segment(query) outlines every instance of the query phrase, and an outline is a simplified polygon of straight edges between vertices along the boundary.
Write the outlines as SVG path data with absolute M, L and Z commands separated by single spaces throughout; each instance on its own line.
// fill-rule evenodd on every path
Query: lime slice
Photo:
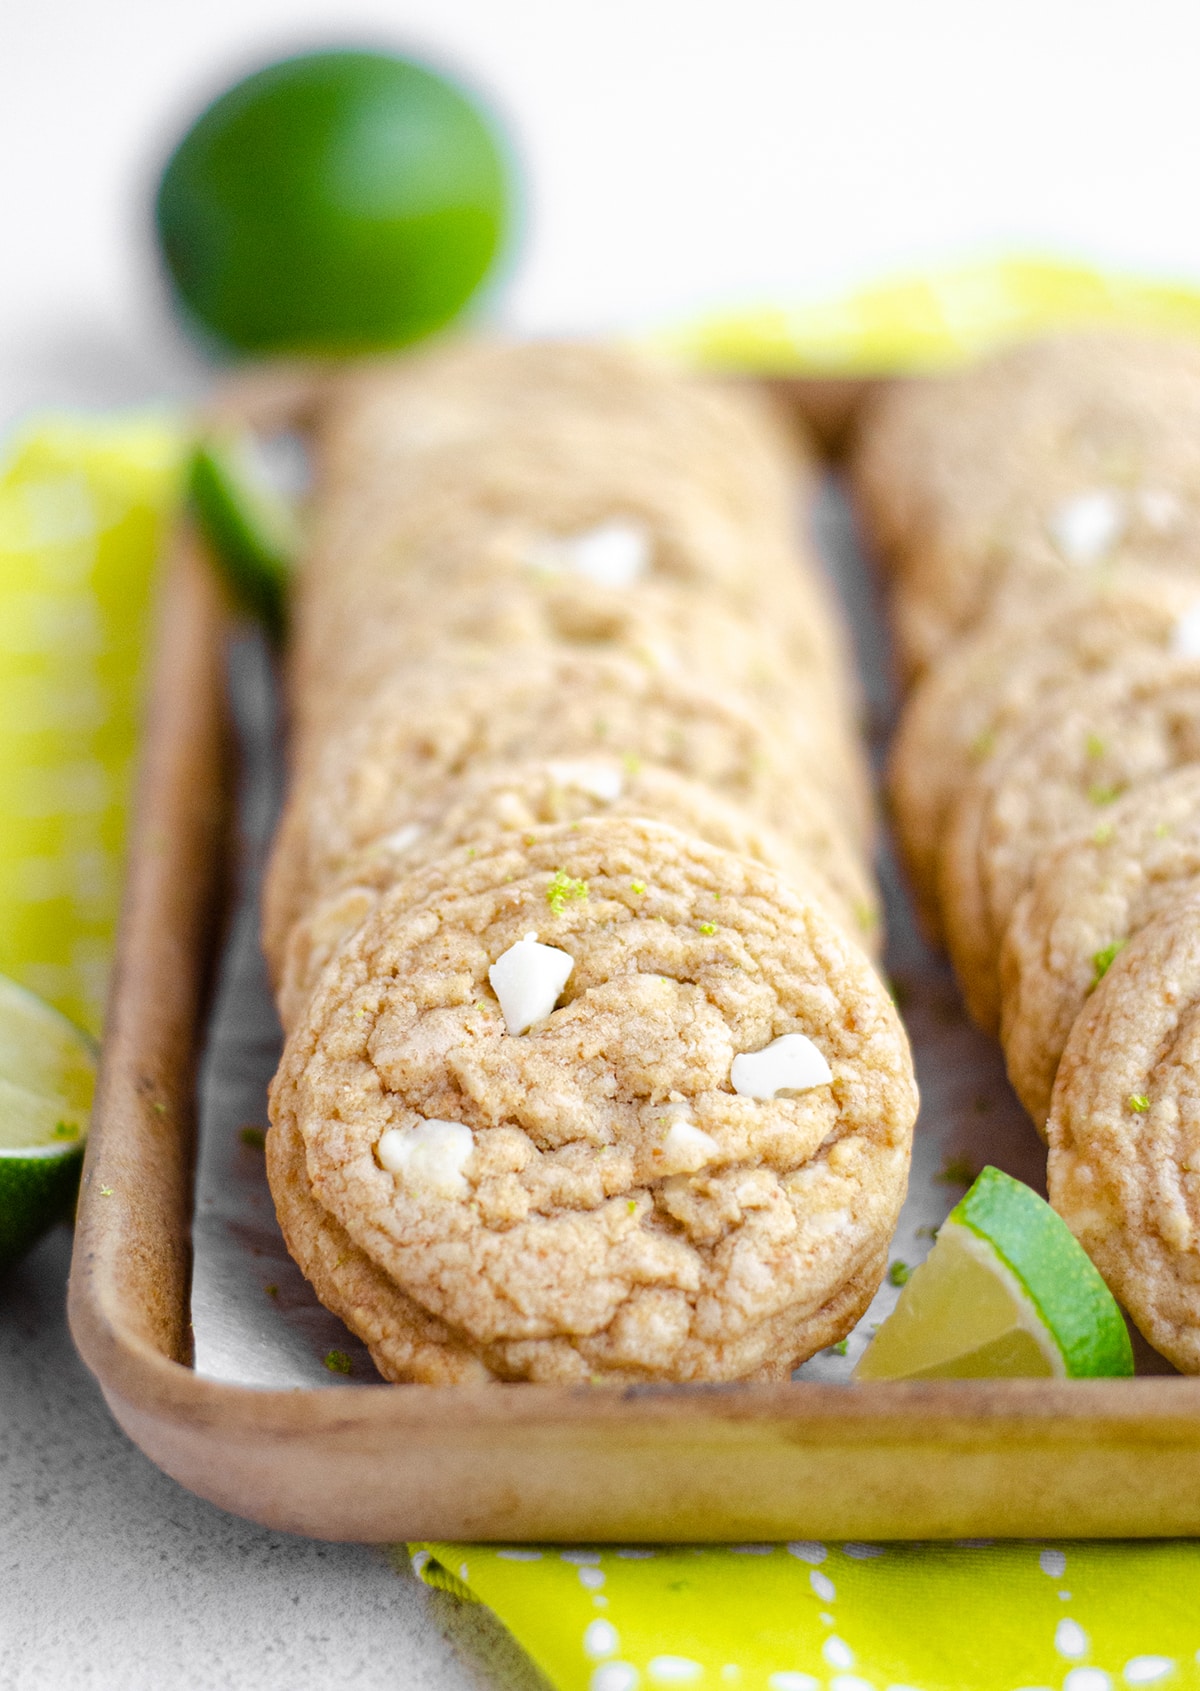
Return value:
M 272 488 L 257 461 L 253 438 L 244 434 L 228 432 L 201 442 L 193 455 L 189 478 L 190 501 L 200 529 L 239 606 L 260 620 L 275 641 L 281 641 L 285 630 L 288 580 L 299 545 L 299 529 L 294 507 Z
M 97 1050 L 92 1040 L 54 1009 L 6 977 L 0 976 L 0 1271 L 27 1250 L 53 1222 L 67 1214 L 77 1186 L 93 1098 Z
M 913 1272 L 891 1316 L 883 1323 L 854 1370 L 858 1380 L 962 1378 L 1132 1376 L 1132 1349 L 1122 1313 L 1095 1267 L 1057 1213 L 1028 1186 L 988 1166 L 942 1225 L 930 1256 Z

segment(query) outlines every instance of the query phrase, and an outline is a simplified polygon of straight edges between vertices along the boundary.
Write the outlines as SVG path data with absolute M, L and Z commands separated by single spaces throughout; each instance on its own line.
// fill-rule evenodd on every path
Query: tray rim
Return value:
M 1053 1495 L 1055 1466 L 1070 1472 L 1073 1519 L 1096 1536 L 1200 1531 L 1200 1379 L 1148 1377 L 1133 1381 L 641 1386 L 609 1391 L 524 1384 L 459 1387 L 373 1384 L 279 1391 L 212 1380 L 192 1372 L 187 1312 L 196 1070 L 228 868 L 232 757 L 221 660 L 227 623 L 216 584 L 193 535 L 177 534 L 160 596 L 155 662 L 97 1101 L 83 1172 L 68 1302 L 73 1339 L 122 1426 L 158 1465 L 210 1500 L 263 1523 L 328 1537 L 482 1537 L 613 1536 L 594 1478 L 562 1533 L 563 1510 L 470 1507 L 454 1492 L 456 1459 L 488 1448 L 532 1483 L 530 1463 L 571 1448 L 618 1481 L 622 1463 L 663 1463 L 684 1447 L 709 1461 L 767 1456 L 755 1480 L 758 1514 L 741 1499 L 697 1522 L 679 1486 L 658 1527 L 651 1511 L 616 1536 L 654 1538 L 757 1536 L 746 1525 L 771 1524 L 769 1462 L 775 1460 L 786 1492 L 792 1467 L 822 1494 L 794 1511 L 796 1537 L 825 1525 L 823 1536 L 918 1537 L 1065 1531 Z M 406 1473 L 414 1505 L 389 1494 L 377 1521 L 327 1494 L 329 1474 L 368 1452 L 394 1451 L 401 1435 L 424 1461 L 435 1453 L 448 1475 L 445 1507 L 416 1498 L 421 1478 Z M 983 1459 L 1009 1463 L 1018 1490 L 1036 1473 L 1050 1493 L 956 1503 L 947 1492 Z M 843 1508 L 821 1476 L 846 1458 L 868 1465 L 877 1494 L 870 1506 Z M 275 1456 L 291 1448 L 302 1452 L 295 1496 Z M 1095 1491 L 1113 1461 L 1124 1464 L 1108 1503 Z M 898 1470 L 918 1459 L 930 1468 L 922 1487 Z M 254 1476 L 274 1463 L 268 1482 L 256 1492 Z M 827 1531 L 832 1511 L 846 1531 Z

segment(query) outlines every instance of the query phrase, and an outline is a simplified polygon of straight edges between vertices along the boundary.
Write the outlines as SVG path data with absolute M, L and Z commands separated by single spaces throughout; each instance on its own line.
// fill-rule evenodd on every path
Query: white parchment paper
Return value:
M 243 749 L 241 809 L 241 897 L 225 952 L 201 1081 L 200 1151 L 197 1171 L 192 1304 L 196 1369 L 207 1376 L 248 1385 L 349 1387 L 379 1378 L 364 1347 L 319 1305 L 282 1245 L 265 1176 L 260 1132 L 266 1125 L 266 1088 L 278 1057 L 280 1038 L 258 942 L 258 886 L 281 787 L 277 709 L 270 663 L 260 642 L 247 635 L 230 652 L 230 682 Z M 934 1229 L 960 1196 L 973 1172 L 990 1162 L 1044 1191 L 1044 1149 L 1006 1082 L 999 1048 L 968 1023 L 948 966 L 920 941 L 886 840 L 879 856 L 889 934 L 886 971 L 912 1040 L 922 1098 L 909 1193 L 890 1255 L 897 1277 L 927 1254 Z M 815 513 L 818 541 L 853 631 L 862 681 L 867 731 L 878 766 L 893 718 L 895 699 L 877 585 L 856 546 L 848 507 L 832 478 L 824 488 Z M 887 1280 L 842 1353 L 823 1351 L 799 1369 L 800 1379 L 845 1380 L 875 1325 L 890 1312 L 899 1291 Z M 1138 1365 L 1165 1371 L 1167 1365 L 1140 1346 Z M 330 1351 L 350 1359 L 349 1375 L 326 1366 Z

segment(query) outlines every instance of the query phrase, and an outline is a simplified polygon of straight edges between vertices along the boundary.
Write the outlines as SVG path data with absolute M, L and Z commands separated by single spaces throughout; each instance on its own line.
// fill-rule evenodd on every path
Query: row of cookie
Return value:
M 906 1180 L 915 1095 L 907 1049 L 888 997 L 850 932 L 876 932 L 866 853 L 870 815 L 834 618 L 794 553 L 791 455 L 769 418 L 751 406 L 606 349 L 461 346 L 351 381 L 325 423 L 314 547 L 303 578 L 291 674 L 292 784 L 269 874 L 263 929 L 289 1034 L 272 1095 L 267 1167 L 287 1244 L 323 1300 L 366 1340 L 383 1374 L 399 1381 L 776 1378 L 851 1328 L 878 1285 Z
M 919 677 L 902 716 L 891 763 L 891 798 L 901 842 L 927 929 L 944 937 L 974 1020 L 1001 1036 L 1013 1085 L 1050 1144 L 1050 1194 L 1151 1342 L 1183 1368 L 1200 1371 L 1200 1192 L 1192 1192 L 1191 1135 L 1200 1136 L 1178 1094 L 1192 1008 L 1177 973 L 1196 926 L 1200 841 L 1200 349 L 1159 340 L 1083 337 L 1015 350 L 974 371 L 886 395 L 866 414 L 856 469 L 863 507 L 892 568 L 903 659 Z M 887 474 L 906 477 L 888 506 Z
M 872 809 L 838 626 L 816 568 L 794 545 L 796 450 L 759 406 L 674 379 L 647 362 L 609 349 L 468 345 L 350 381 L 322 430 L 321 498 L 311 554 L 301 579 L 290 671 L 292 787 L 266 890 L 265 945 L 287 1009 L 304 991 L 284 962 L 298 923 L 324 895 L 380 878 L 427 855 L 434 816 L 473 801 L 445 787 L 491 764 L 600 757 L 696 778 L 782 838 L 767 856 L 827 886 L 830 904 L 869 949 L 879 945 L 879 911 L 869 867 Z M 523 802 L 542 821 L 556 800 L 532 793 Z

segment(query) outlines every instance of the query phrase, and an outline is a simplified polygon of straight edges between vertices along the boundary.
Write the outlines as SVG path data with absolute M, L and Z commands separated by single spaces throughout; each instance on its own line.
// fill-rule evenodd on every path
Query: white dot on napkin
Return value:
M 740 1054 L 733 1059 L 730 1081 L 738 1094 L 760 1100 L 772 1100 L 780 1091 L 804 1091 L 832 1081 L 832 1072 L 824 1056 L 807 1036 L 793 1033 L 780 1036 L 758 1052 Z
M 379 1163 L 387 1171 L 402 1178 L 407 1185 L 422 1186 L 448 1197 L 464 1196 L 469 1188 L 462 1171 L 472 1151 L 473 1139 L 470 1129 L 463 1123 L 432 1118 L 406 1129 L 395 1128 L 387 1130 L 381 1137 L 376 1147 Z
M 522 1034 L 551 1013 L 574 967 L 574 959 L 561 949 L 540 944 L 532 932 L 506 950 L 489 970 L 489 980 L 500 1004 L 508 1032 L 513 1035 Z

